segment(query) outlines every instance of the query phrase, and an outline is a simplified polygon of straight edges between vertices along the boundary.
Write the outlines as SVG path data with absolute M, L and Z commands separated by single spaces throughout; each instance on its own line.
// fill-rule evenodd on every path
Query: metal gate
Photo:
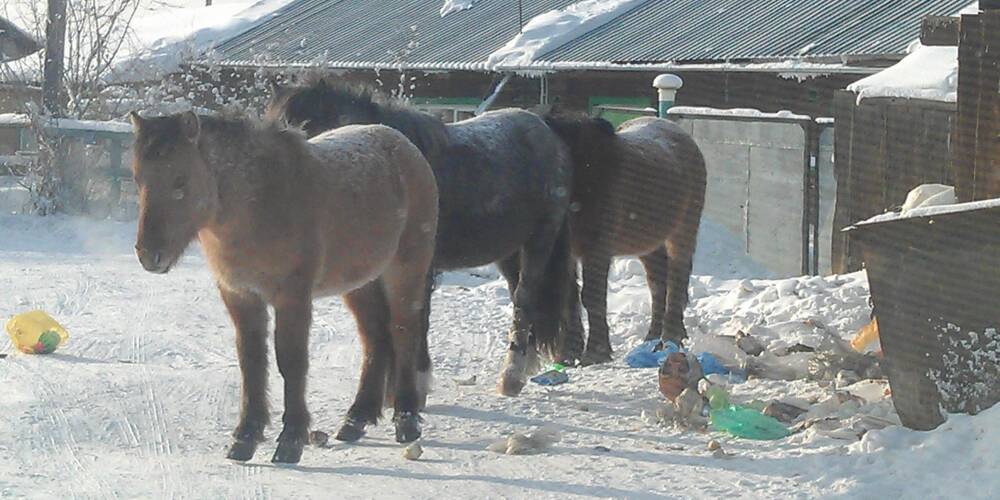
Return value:
M 776 276 L 791 276 L 829 272 L 829 253 L 832 230 L 833 171 L 832 164 L 832 135 L 825 130 L 832 127 L 832 121 L 787 113 L 769 114 L 748 110 L 717 110 L 705 108 L 671 108 L 668 117 L 676 121 L 694 137 L 706 158 L 708 181 L 703 219 L 708 219 L 723 227 L 741 242 L 747 255 Z

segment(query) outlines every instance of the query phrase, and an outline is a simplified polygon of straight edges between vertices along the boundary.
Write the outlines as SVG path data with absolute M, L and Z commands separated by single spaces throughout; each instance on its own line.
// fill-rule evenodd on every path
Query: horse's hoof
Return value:
M 365 435 L 365 423 L 359 420 L 347 418 L 335 437 L 336 440 L 344 442 L 355 442 Z
M 518 377 L 512 376 L 503 376 L 498 385 L 498 391 L 501 395 L 509 397 L 514 397 L 518 396 L 525 386 L 525 382 Z
M 300 440 L 295 439 L 291 440 L 279 441 L 277 448 L 271 460 L 274 463 L 295 464 L 300 461 L 304 447 L 304 443 Z
M 396 440 L 399 443 L 409 443 L 415 441 L 421 437 L 420 418 L 418 414 L 410 412 L 401 412 L 394 417 Z
M 253 458 L 258 444 L 256 441 L 242 440 L 236 440 L 231 445 L 227 453 L 227 458 L 231 460 L 243 462 L 247 461 Z
M 612 361 L 612 356 L 610 351 L 600 350 L 602 351 L 590 350 L 588 349 L 584 354 L 580 361 L 580 366 L 589 366 L 599 364 L 607 363 Z

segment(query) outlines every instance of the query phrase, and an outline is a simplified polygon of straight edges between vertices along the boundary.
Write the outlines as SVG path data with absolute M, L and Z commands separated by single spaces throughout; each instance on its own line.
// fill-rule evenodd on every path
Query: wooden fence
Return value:
M 961 20 L 959 50 L 958 115 L 956 140 L 957 152 L 954 161 L 956 188 L 959 201 L 967 201 L 1000 197 L 1000 10 L 986 10 L 976 15 L 964 15 Z M 984 2 L 984 9 L 987 3 L 1000 4 L 996 2 Z
M 862 257 L 860 250 L 851 240 L 852 236 L 839 231 L 854 223 L 902 205 L 909 191 L 920 184 L 929 183 L 953 184 L 952 160 L 953 150 L 952 134 L 956 120 L 955 104 L 912 99 L 870 98 L 858 103 L 856 94 L 844 91 L 835 95 L 835 170 L 837 182 L 837 199 L 834 218 L 832 268 L 835 273 L 851 272 L 861 268 Z

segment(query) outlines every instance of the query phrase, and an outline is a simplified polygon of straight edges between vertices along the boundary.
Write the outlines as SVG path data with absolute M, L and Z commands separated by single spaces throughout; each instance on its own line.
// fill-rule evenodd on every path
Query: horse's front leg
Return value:
M 221 296 L 236 329 L 236 342 L 239 364 L 242 376 L 240 417 L 239 422 L 233 434 L 234 440 L 226 456 L 233 460 L 246 461 L 252 458 L 258 445 L 263 439 L 263 432 L 269 421 L 269 413 L 267 397 L 267 371 L 268 365 L 266 340 L 268 320 L 266 304 L 258 295 L 239 293 L 220 287 Z
M 607 293 L 608 277 L 611 260 L 610 256 L 588 256 L 583 259 L 583 279 L 582 302 L 587 311 L 590 329 L 586 349 L 581 361 L 582 365 L 592 365 L 611 361 L 611 350 L 609 335 L 609 326 L 607 322 Z
M 498 384 L 498 392 L 505 396 L 518 396 L 526 383 L 528 373 L 537 371 L 539 367 L 539 359 L 536 340 L 531 334 L 546 331 L 545 335 L 558 339 L 560 301 L 546 300 L 542 293 L 554 293 L 563 283 L 546 283 L 548 266 L 557 234 L 558 225 L 551 226 L 536 230 L 535 236 L 526 243 L 520 254 L 520 276 L 513 294 L 514 314 L 509 347 Z M 540 305 L 552 310 L 542 311 Z
M 311 295 L 305 285 L 300 287 L 286 287 L 273 303 L 275 310 L 275 346 L 278 368 L 284 380 L 284 400 L 283 429 L 278 438 L 278 445 L 271 461 L 277 463 L 296 463 L 300 460 L 304 446 L 307 444 L 310 418 L 305 399 L 308 367 L 308 341 L 312 310 Z

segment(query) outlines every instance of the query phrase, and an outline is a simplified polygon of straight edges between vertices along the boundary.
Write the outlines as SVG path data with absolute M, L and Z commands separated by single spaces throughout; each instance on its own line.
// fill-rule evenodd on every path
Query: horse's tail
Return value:
M 568 301 L 576 289 L 576 267 L 571 250 L 568 216 L 561 227 L 544 271 L 542 292 L 536 304 L 539 323 L 534 330 L 536 344 L 540 353 L 545 354 L 557 361 L 563 361 L 559 358 L 564 354 L 562 347 L 565 342 L 564 337 Z

